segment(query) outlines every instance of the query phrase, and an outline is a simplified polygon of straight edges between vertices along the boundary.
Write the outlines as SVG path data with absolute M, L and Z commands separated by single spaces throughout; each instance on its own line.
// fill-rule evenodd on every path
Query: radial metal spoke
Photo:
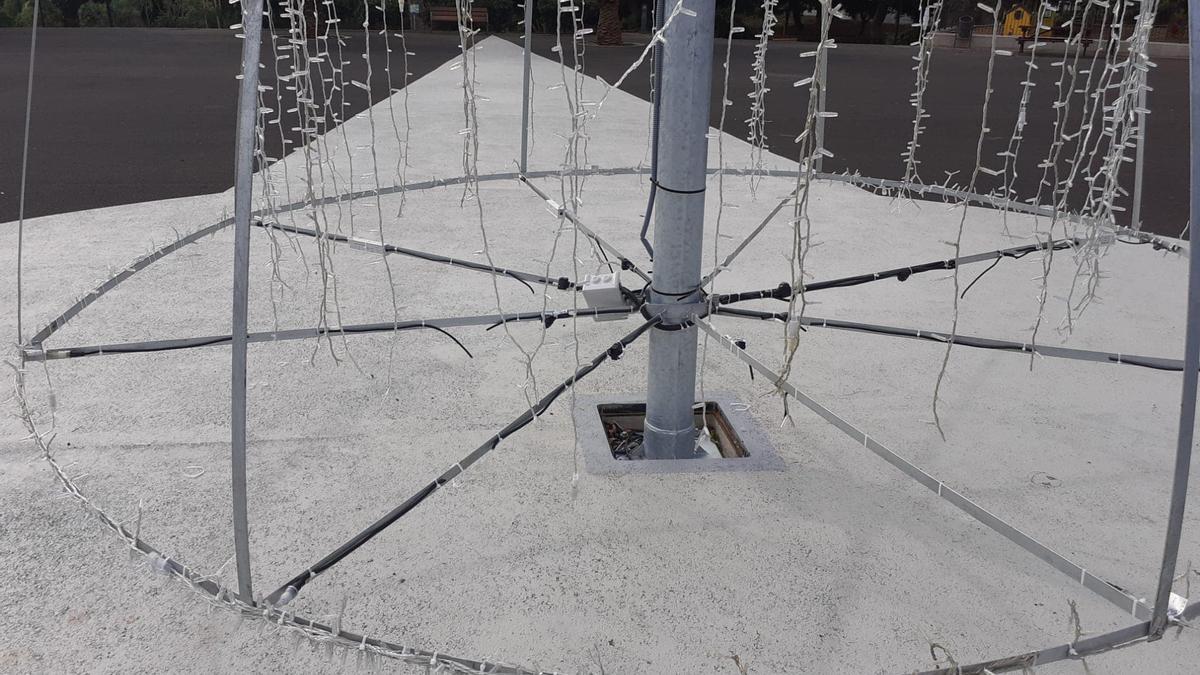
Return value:
M 629 314 L 636 310 L 630 307 L 611 308 L 583 308 L 551 312 L 535 312 L 496 314 L 345 325 L 340 327 L 290 329 L 247 333 L 247 343 L 291 341 L 333 335 L 358 335 L 428 328 L 432 329 L 536 321 L 549 324 L 559 319 Z M 23 352 L 27 360 L 38 361 L 121 354 L 169 351 L 230 344 L 233 336 L 226 334 L 185 338 L 142 341 L 49 349 L 24 347 Z
M 969 516 L 1046 562 L 1079 584 L 1139 619 L 1149 619 L 1152 610 L 1146 603 L 1099 577 L 983 508 L 975 502 L 872 438 L 866 433 L 799 390 L 745 350 L 737 347 L 732 340 L 718 331 L 703 319 L 697 319 L 697 325 L 732 353 L 796 400 L 854 440 Z

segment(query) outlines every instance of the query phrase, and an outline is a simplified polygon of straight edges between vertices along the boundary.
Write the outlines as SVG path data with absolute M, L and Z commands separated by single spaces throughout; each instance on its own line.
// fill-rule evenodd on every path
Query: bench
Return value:
M 458 15 L 456 7 L 432 7 L 430 10 L 430 27 L 437 23 L 454 23 L 457 29 L 458 21 Z M 489 28 L 488 23 L 489 17 L 487 8 L 479 7 L 473 7 L 471 10 L 471 18 L 472 24 L 476 27 L 483 26 L 485 31 Z
M 1036 37 L 1026 34 L 1017 37 L 1019 52 L 1024 53 L 1025 46 L 1027 42 L 1037 42 L 1041 43 L 1056 42 L 1061 42 L 1066 43 L 1069 38 L 1048 36 Z M 1092 39 L 1088 38 L 1083 38 L 1079 41 L 1082 46 L 1082 56 L 1086 57 L 1088 47 L 1092 44 Z

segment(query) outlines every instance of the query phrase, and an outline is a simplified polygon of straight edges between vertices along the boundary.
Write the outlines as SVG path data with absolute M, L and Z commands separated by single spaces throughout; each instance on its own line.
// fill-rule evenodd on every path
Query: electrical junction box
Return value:
M 625 304 L 620 287 L 619 272 L 613 272 L 604 274 L 586 275 L 582 280 L 582 291 L 587 307 L 593 309 L 610 309 L 623 307 Z M 623 320 L 628 314 L 613 314 L 597 315 L 592 318 L 597 321 Z

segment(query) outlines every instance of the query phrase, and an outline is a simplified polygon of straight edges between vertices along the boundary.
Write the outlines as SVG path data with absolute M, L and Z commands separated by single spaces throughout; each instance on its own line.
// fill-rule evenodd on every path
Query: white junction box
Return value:
M 587 275 L 582 279 L 582 291 L 587 307 L 593 309 L 608 309 L 624 307 L 625 303 L 621 293 L 619 276 L 619 272 L 612 272 L 603 274 Z M 622 313 L 595 315 L 593 320 L 602 321 L 621 320 L 626 318 L 627 314 Z

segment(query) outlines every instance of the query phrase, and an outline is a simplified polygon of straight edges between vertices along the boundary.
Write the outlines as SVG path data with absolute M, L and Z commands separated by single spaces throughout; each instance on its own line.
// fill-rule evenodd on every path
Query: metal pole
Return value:
M 1146 144 L 1147 118 L 1145 112 L 1137 112 L 1137 119 L 1138 130 L 1137 135 L 1137 145 L 1132 203 L 1131 222 L 1129 227 L 1138 232 L 1141 228 L 1141 216 L 1143 177 Z M 1146 109 L 1147 95 L 1148 72 L 1143 75 L 1144 79 L 1138 95 L 1138 107 L 1142 110 Z
M 661 91 L 661 117 L 657 199 L 654 238 L 655 261 L 649 295 L 650 311 L 663 314 L 663 325 L 652 330 L 650 338 L 645 444 L 646 456 L 652 460 L 691 457 L 695 443 L 693 408 L 696 376 L 697 332 L 695 326 L 672 330 L 690 317 L 700 299 L 702 246 L 711 81 L 714 40 L 715 0 L 702 0 L 691 7 L 696 16 L 680 16 L 667 29 L 663 55 L 665 75 L 658 84 Z
M 23 344 L 22 310 L 23 298 L 22 300 L 23 238 L 28 154 L 36 46 L 36 42 L 40 13 L 40 0 L 34 0 L 31 30 L 31 40 L 26 103 L 25 110 L 18 217 L 16 257 L 16 321 L 17 343 Z
M 1161 638 L 1167 626 L 1167 608 L 1173 584 L 1185 509 L 1194 431 L 1197 397 L 1197 370 L 1200 366 L 1200 253 L 1192 245 L 1189 252 L 1189 278 L 1184 368 L 1179 425 L 1168 523 L 1162 561 L 1148 639 L 1152 641 Z M 1192 223 L 1200 222 L 1200 0 L 1188 0 L 1189 46 L 1190 150 L 1190 219 Z
M 239 593 L 243 601 L 253 603 L 249 549 L 246 478 L 246 431 L 247 411 L 246 388 L 246 364 L 248 323 L 249 245 L 258 97 L 258 71 L 260 51 L 263 0 L 242 0 L 243 20 L 242 78 L 239 92 L 236 142 L 234 275 L 232 313 L 231 438 L 233 515 L 236 563 Z
M 528 151 L 528 137 L 530 121 L 531 49 L 531 42 L 533 6 L 537 0 L 525 0 L 524 7 L 524 33 L 522 117 L 521 146 L 520 169 L 522 174 L 527 173 Z
M 823 112 L 826 108 L 826 85 L 827 79 L 828 49 L 818 48 L 818 57 L 820 61 L 818 67 L 818 75 L 816 82 L 818 89 L 818 110 Z M 815 123 L 815 142 L 817 148 L 825 148 L 825 117 L 817 116 Z M 819 21 L 818 38 L 821 39 L 822 33 L 820 27 L 825 25 L 827 8 L 825 4 L 820 3 Z M 814 162 L 814 170 L 818 172 L 822 171 L 824 155 L 819 153 Z

